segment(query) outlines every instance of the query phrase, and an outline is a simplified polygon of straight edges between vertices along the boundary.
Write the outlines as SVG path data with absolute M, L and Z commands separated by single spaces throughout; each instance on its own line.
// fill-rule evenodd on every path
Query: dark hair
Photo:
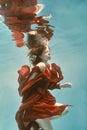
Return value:
M 33 65 L 35 65 L 39 63 L 40 62 L 42 62 L 42 58 L 41 60 L 40 56 L 45 49 L 45 46 L 39 43 L 41 42 L 36 39 L 36 35 L 29 35 L 31 34 L 28 35 L 27 46 L 30 50 L 29 54 L 28 55 Z
M 28 34 L 27 37 L 27 46 L 29 49 L 37 47 L 42 44 L 39 44 L 42 42 L 38 40 L 37 41 L 37 37 L 38 37 L 36 33 L 36 35 L 30 34 Z

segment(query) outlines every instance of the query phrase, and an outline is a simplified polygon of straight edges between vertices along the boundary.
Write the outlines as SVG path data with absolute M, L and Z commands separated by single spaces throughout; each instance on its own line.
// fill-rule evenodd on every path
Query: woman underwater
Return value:
M 40 127 L 44 130 L 53 130 L 50 120 L 52 119 L 60 116 L 67 112 L 68 108 L 71 105 L 66 104 L 56 103 L 56 100 L 49 90 L 65 88 L 66 87 L 71 87 L 72 85 L 73 84 L 69 83 L 60 84 L 60 81 L 63 80 L 63 76 L 60 67 L 54 63 L 50 64 L 48 64 L 48 59 L 49 61 L 51 57 L 50 52 L 48 45 L 48 41 L 49 41 L 53 34 L 53 31 L 50 26 L 48 21 L 43 18 L 47 18 L 46 16 L 42 16 L 36 17 L 36 15 L 44 8 L 43 4 L 37 4 L 37 0 L 13 0 L 15 1 L 9 0 L 0 0 L 0 15 L 3 15 L 5 20 L 4 22 L 9 28 L 12 32 L 13 33 L 13 37 L 16 42 L 17 47 L 22 47 L 24 44 L 24 33 L 26 33 L 33 29 L 31 29 L 31 25 L 34 24 L 38 25 L 37 31 L 40 32 L 38 33 L 36 32 L 32 33 L 32 30 L 28 35 L 28 39 L 27 46 L 29 49 L 29 56 L 33 66 L 32 68 L 27 65 L 22 66 L 20 70 L 18 71 L 19 75 L 18 82 L 19 82 L 19 86 L 18 91 L 19 91 L 19 95 L 22 96 L 22 103 L 18 110 L 16 114 L 16 120 L 18 124 L 19 130 L 39 130 Z M 42 35 L 38 34 L 42 33 Z
M 20 70 L 18 71 L 19 75 L 18 81 L 19 83 L 19 88 L 18 90 L 21 97 L 22 95 L 22 103 L 17 113 L 16 114 L 16 120 L 18 124 L 19 129 L 22 130 L 39 130 L 39 128 L 42 128 L 44 130 L 53 130 L 50 120 L 54 118 L 58 117 L 64 114 L 68 111 L 68 106 L 70 106 L 71 105 L 65 104 L 57 103 L 55 98 L 49 90 L 58 89 L 69 87 L 73 86 L 72 85 L 72 84 L 68 82 L 63 84 L 58 83 L 63 79 L 63 76 L 60 67 L 54 63 L 50 64 L 48 64 L 48 59 L 49 61 L 51 57 L 50 52 L 50 50 L 48 46 L 48 40 L 46 37 L 42 37 L 39 33 L 38 35 L 37 32 L 33 32 L 28 34 L 28 41 L 27 46 L 29 49 L 29 56 L 32 63 L 33 67 L 31 68 L 27 65 L 22 66 Z

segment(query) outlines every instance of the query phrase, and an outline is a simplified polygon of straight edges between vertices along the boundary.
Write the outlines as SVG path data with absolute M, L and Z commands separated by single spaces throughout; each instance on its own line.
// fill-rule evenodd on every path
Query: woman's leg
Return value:
M 39 124 L 35 121 L 31 121 L 33 122 L 24 122 L 25 128 L 26 130 L 30 129 L 28 130 L 39 130 Z
M 43 119 L 37 119 L 36 121 L 39 125 L 42 129 L 43 127 L 43 130 L 53 130 L 50 120 L 50 118 L 47 118 Z

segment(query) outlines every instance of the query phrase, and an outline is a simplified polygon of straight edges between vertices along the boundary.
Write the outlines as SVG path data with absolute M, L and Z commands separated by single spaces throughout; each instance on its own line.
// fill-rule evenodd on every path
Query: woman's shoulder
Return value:
M 41 62 L 39 62 L 39 63 L 32 67 L 32 72 L 39 72 L 44 71 L 46 67 L 45 63 Z
M 40 70 L 43 71 L 46 69 L 46 66 L 44 62 L 40 62 L 35 66 L 39 67 Z

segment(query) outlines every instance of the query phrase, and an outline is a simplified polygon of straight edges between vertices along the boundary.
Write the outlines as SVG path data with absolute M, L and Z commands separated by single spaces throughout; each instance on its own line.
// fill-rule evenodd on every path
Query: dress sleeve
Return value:
M 54 83 L 50 83 L 48 87 L 48 89 L 52 90 L 55 89 L 61 89 L 60 86 L 60 84 Z
M 50 83 L 48 87 L 48 89 L 52 89 L 50 90 L 56 89 L 60 89 L 60 84 L 59 83 L 63 78 L 62 72 L 60 66 L 59 66 L 54 63 L 52 63 L 51 66 L 52 67 L 51 72 L 51 76 Z
M 53 70 L 56 75 L 57 81 L 57 82 L 61 82 L 59 81 L 63 80 L 64 76 L 63 78 L 62 72 L 60 66 L 59 66 L 54 63 L 51 64 L 52 68 L 52 72 Z
M 18 72 L 20 79 L 24 79 L 28 74 L 29 76 L 30 71 L 30 67 L 28 65 L 24 65 L 21 67 L 22 68 L 18 70 Z
M 20 97 L 21 95 L 21 93 L 20 92 L 26 82 L 27 82 L 29 74 L 30 74 L 30 67 L 27 65 L 23 65 L 18 71 L 19 76 L 18 77 L 18 81 L 19 85 L 18 90 Z

